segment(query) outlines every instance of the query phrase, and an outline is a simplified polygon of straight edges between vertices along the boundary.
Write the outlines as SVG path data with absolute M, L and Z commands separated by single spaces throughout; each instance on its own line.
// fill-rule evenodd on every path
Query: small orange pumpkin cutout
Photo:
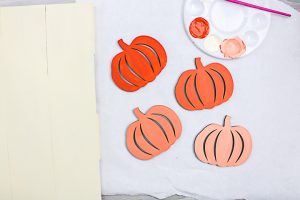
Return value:
M 138 120 L 129 125 L 127 129 L 126 141 L 127 147 L 130 153 L 137 158 L 143 160 L 148 160 L 156 156 L 169 149 L 172 144 L 181 136 L 182 128 L 180 120 L 174 111 L 167 107 L 162 105 L 158 105 L 150 108 L 146 114 L 143 113 L 137 108 L 134 109 L 134 113 L 138 119 Z
M 252 141 L 250 133 L 244 128 L 240 126 L 231 126 L 230 122 L 231 118 L 230 116 L 226 116 L 224 122 L 224 126 L 216 124 L 211 124 L 202 130 L 196 138 L 194 147 L 195 153 L 199 160 L 205 163 L 222 167 L 238 166 L 244 163 L 249 157 L 251 153 L 252 149 Z
M 135 38 L 130 45 L 126 44 L 121 38 L 118 42 L 123 51 L 115 56 L 112 61 L 111 71 L 112 78 L 116 85 L 121 89 L 128 92 L 133 92 L 143 87 L 148 83 L 154 80 L 156 77 L 166 65 L 167 61 L 167 56 L 164 47 L 155 39 L 151 37 L 147 36 L 140 36 Z
M 179 104 L 184 108 L 188 110 L 195 110 L 210 109 L 225 102 L 232 96 L 234 85 L 232 77 L 229 71 L 226 67 L 219 63 L 212 63 L 204 67 L 202 63 L 200 58 L 195 58 L 196 70 L 188 70 L 181 74 L 176 86 L 175 91 L 176 98 Z

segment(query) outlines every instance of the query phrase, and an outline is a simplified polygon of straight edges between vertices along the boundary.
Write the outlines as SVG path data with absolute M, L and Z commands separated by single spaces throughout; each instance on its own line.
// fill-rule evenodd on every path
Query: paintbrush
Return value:
M 272 13 L 281 15 L 289 17 L 291 17 L 291 14 L 275 10 L 271 9 L 256 5 L 245 2 L 238 0 L 226 0 L 226 1 L 237 4 L 253 8 L 261 10 Z

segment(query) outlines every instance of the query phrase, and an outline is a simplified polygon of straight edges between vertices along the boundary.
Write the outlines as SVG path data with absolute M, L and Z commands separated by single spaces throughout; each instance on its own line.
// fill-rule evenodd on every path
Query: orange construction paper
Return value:
M 200 58 L 195 58 L 196 69 L 190 70 L 185 71 L 180 77 L 178 81 L 176 86 L 175 91 L 176 98 L 179 104 L 184 108 L 188 110 L 195 110 L 210 109 L 225 102 L 232 96 L 234 85 L 232 77 L 229 71 L 226 67 L 219 63 L 212 63 L 204 67 L 202 63 Z
M 112 78 L 116 85 L 121 89 L 128 92 L 132 92 L 137 90 L 144 86 L 148 83 L 154 80 L 166 65 L 167 61 L 167 55 L 163 46 L 155 39 L 151 37 L 147 36 L 140 36 L 135 38 L 130 45 L 126 44 L 121 38 L 118 42 L 123 51 L 115 56 L 112 61 L 112 73 L 111 71 Z

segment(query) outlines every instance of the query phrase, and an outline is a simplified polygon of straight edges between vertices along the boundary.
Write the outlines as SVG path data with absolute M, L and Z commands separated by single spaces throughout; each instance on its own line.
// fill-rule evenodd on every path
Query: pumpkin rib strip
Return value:
M 149 119 L 154 122 L 157 126 L 160 126 L 158 127 L 162 130 L 165 137 L 168 143 L 169 143 L 169 140 L 167 134 L 161 125 L 162 124 L 158 124 L 160 123 L 158 122 L 152 118 L 146 117 Z
M 142 128 L 141 124 L 140 123 L 140 128 L 142 135 L 146 142 L 156 149 L 159 150 L 161 150 L 157 147 L 152 143 L 151 144 L 151 140 L 150 142 L 149 140 L 145 135 Z
M 198 98 L 201 104 L 204 106 L 204 104 L 199 94 L 197 87 L 197 75 L 199 74 L 196 74 L 194 80 L 194 87 Z
M 244 141 L 240 133 L 236 130 L 235 130 L 238 134 L 242 142 L 242 147 L 241 152 L 238 158 L 235 163 L 237 163 L 241 157 L 243 153 L 244 149 Z
M 153 155 L 147 152 L 139 146 L 139 145 L 136 140 L 136 126 L 134 130 L 133 139 L 135 144 L 138 148 L 139 150 L 148 155 L 152 156 Z
M 206 143 L 210 135 L 218 129 L 216 129 L 212 131 L 205 137 L 203 144 L 203 150 L 206 160 L 208 161 L 207 155 L 206 152 Z
M 175 128 L 171 120 L 166 116 L 162 114 L 156 113 L 151 113 L 154 115 L 160 116 L 164 118 L 168 121 L 171 126 L 175 137 L 176 137 L 176 133 Z
M 223 100 L 224 100 L 226 93 L 226 85 L 225 80 L 221 73 L 216 70 L 212 69 L 211 70 L 217 73 L 221 78 L 223 83 L 224 89 L 223 96 Z
M 231 152 L 229 157 L 227 161 L 227 163 L 228 163 L 232 155 L 234 150 L 235 142 L 234 135 L 232 131 L 230 131 L 232 136 L 232 142 L 233 140 Z
M 125 81 L 127 83 L 133 86 L 139 87 L 133 83 L 129 82 L 123 75 L 120 68 L 121 68 L 120 63 L 121 63 L 121 59 L 120 58 L 118 65 L 118 69 L 121 79 Z
M 195 107 L 191 101 L 190 100 L 187 93 L 187 84 L 192 75 L 190 75 L 185 82 L 184 87 L 184 93 L 187 100 L 190 104 L 191 105 L 195 108 Z
M 214 104 L 216 101 L 216 92 L 217 94 L 215 82 L 213 78 L 209 72 L 205 71 L 209 76 L 213 84 L 214 90 Z
M 139 78 L 143 80 L 143 81 L 147 81 L 146 80 L 134 71 L 130 66 L 127 60 L 127 56 L 125 54 L 125 61 L 128 68 L 131 72 Z
M 161 61 L 159 56 L 155 49 L 148 45 L 143 43 L 138 43 L 135 45 L 140 45 L 145 46 L 152 50 L 155 54 L 159 62 L 160 66 L 161 68 L 162 66 L 161 65 Z
M 215 140 L 214 145 L 214 155 L 216 163 L 217 161 L 217 157 L 216 153 L 217 149 L 217 143 L 220 133 L 221 135 L 222 129 L 218 134 Z
M 135 50 L 141 54 L 148 62 L 149 63 L 152 70 L 153 73 L 154 71 L 154 69 L 151 62 L 147 56 L 141 51 L 135 48 L 131 48 L 134 50 Z

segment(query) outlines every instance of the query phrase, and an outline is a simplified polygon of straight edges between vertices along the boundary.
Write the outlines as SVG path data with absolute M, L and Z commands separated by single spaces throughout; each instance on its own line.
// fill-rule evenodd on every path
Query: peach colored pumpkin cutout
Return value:
M 137 108 L 134 109 L 134 113 L 138 119 L 138 120 L 129 125 L 127 129 L 126 142 L 127 148 L 132 155 L 139 159 L 144 160 L 148 160 L 156 156 L 169 149 L 181 135 L 182 130 L 182 126 L 180 120 L 174 111 L 167 107 L 162 105 L 158 105 L 150 108 L 146 114 L 143 113 Z
M 226 116 L 224 122 L 224 126 L 216 124 L 211 124 L 202 130 L 196 138 L 194 147 L 195 153 L 199 160 L 205 163 L 221 167 L 225 167 L 238 166 L 244 163 L 249 157 L 251 153 L 252 149 L 252 141 L 250 133 L 244 128 L 240 126 L 231 126 L 230 122 L 231 118 L 230 116 Z

